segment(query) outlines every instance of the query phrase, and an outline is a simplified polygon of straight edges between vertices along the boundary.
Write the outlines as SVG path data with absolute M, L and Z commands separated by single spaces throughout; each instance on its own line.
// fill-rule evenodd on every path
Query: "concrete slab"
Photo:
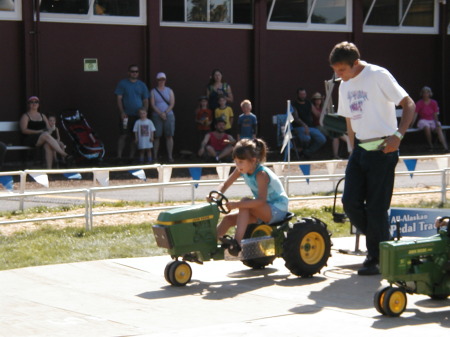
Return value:
M 408 308 L 400 318 L 382 317 L 373 306 L 373 295 L 382 282 L 380 276 L 360 277 L 355 273 L 364 257 L 337 253 L 338 248 L 351 249 L 354 245 L 354 238 L 333 239 L 333 255 L 321 275 L 306 279 L 294 277 L 285 267 L 282 259 L 275 260 L 274 265 L 262 270 L 250 270 L 239 262 L 221 261 L 208 262 L 203 265 L 191 264 L 194 279 L 185 287 L 173 287 L 167 284 L 163 275 L 164 267 L 170 260 L 169 256 L 110 260 L 26 268 L 0 272 L 0 336 L 66 336 L 219 336 L 264 336 L 284 334 L 288 336 L 361 336 L 366 333 L 372 336 L 423 336 L 428 334 L 440 337 L 450 326 L 450 300 L 432 301 L 425 296 L 408 295 Z

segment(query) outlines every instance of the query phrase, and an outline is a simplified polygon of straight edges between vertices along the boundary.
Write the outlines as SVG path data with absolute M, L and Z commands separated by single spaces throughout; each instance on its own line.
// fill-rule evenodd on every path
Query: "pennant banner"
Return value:
M 49 187 L 49 183 L 47 174 L 43 173 L 30 173 L 30 176 L 38 183 L 46 187 L 47 188 Z
M 435 158 L 438 168 L 441 170 L 448 168 L 449 157 L 443 157 L 441 158 Z
M 305 176 L 309 176 L 310 174 L 311 165 L 309 164 L 302 164 L 304 165 L 299 165 L 300 168 L 302 172 Z M 306 179 L 306 180 L 309 185 L 309 178 Z
M 328 174 L 333 175 L 335 172 L 337 165 L 337 163 L 335 162 L 327 162 L 326 164 L 328 172 Z
M 272 166 L 273 170 L 277 176 L 282 176 L 284 167 L 286 165 L 282 164 L 275 164 Z
M 172 171 L 172 167 L 163 167 L 162 173 L 163 173 L 162 181 L 165 183 L 166 183 L 170 182 Z
M 67 178 L 68 179 L 78 179 L 78 180 L 82 179 L 82 177 L 80 173 L 63 173 L 63 176 Z
M 105 171 L 107 170 L 103 171 L 94 171 L 94 179 L 102 186 L 109 186 L 109 171 Z
M 413 172 L 414 172 L 416 167 L 417 161 L 417 159 L 405 159 L 403 160 L 408 170 L 408 171 Z M 411 173 L 410 176 L 412 179 L 413 177 L 413 173 Z
M 130 170 L 129 172 L 134 176 L 142 180 L 146 181 L 146 175 L 144 170 L 143 169 L 139 169 L 137 170 Z
M 191 167 L 193 168 L 189 168 L 189 171 L 193 180 L 200 180 L 202 175 L 202 168 L 200 167 Z M 195 188 L 199 187 L 198 186 L 198 184 L 195 184 Z
M 7 190 L 12 191 L 14 187 L 14 184 L 12 176 L 8 176 L 10 175 L 6 176 L 0 176 L 0 182 Z
M 230 170 L 231 166 L 229 165 L 225 165 L 227 166 L 217 166 L 216 169 L 219 179 L 226 179 L 229 175 Z

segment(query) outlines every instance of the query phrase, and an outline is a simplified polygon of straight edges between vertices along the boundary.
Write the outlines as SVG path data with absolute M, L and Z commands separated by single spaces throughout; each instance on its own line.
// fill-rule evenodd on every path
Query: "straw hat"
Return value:
M 318 92 L 316 92 L 316 93 L 312 95 L 311 100 L 319 99 L 323 99 L 323 96 Z

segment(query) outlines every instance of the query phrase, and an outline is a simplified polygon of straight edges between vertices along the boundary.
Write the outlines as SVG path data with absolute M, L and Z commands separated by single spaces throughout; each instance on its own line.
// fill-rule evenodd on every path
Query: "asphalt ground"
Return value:
M 25 268 L 0 272 L 0 336 L 10 337 L 43 336 L 197 336 L 309 336 L 313 337 L 336 336 L 442 336 L 447 333 L 450 326 L 450 300 L 435 301 L 421 295 L 409 295 L 406 311 L 398 318 L 381 316 L 373 306 L 373 296 L 379 286 L 386 283 L 378 276 L 358 276 L 356 272 L 364 257 L 339 253 L 337 249 L 351 249 L 354 245 L 354 237 L 333 239 L 333 254 L 322 272 L 311 278 L 299 278 L 290 274 L 282 259 L 276 259 L 274 264 L 263 270 L 251 270 L 238 261 L 211 261 L 202 265 L 191 264 L 193 272 L 192 281 L 184 287 L 173 287 L 166 282 L 163 275 L 164 268 L 170 257 L 166 256 L 98 261 Z

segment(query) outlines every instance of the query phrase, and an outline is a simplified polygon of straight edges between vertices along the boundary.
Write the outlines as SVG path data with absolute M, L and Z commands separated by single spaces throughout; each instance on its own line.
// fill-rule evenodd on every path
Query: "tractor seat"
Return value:
M 285 223 L 289 221 L 293 218 L 295 214 L 291 212 L 287 212 L 287 213 L 284 219 L 280 221 L 268 224 L 270 226 L 277 227 L 275 226 L 280 226 Z

